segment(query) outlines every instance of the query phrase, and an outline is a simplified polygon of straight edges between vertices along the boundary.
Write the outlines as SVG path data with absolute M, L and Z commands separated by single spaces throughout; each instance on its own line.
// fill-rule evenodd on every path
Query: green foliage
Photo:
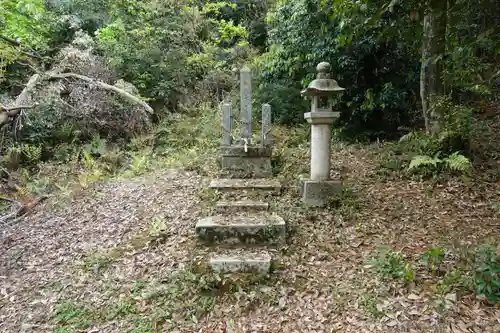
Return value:
M 43 51 L 48 48 L 49 34 L 49 30 L 51 22 L 51 18 L 44 8 L 44 0 L 2 0 L 0 3 L 0 34 L 5 37 L 19 42 L 22 47 L 19 47 L 0 38 L 0 83 L 6 79 L 6 71 L 9 65 L 13 64 L 14 62 L 27 59 L 23 48 L 33 49 Z
M 162 103 L 171 110 L 176 110 L 184 104 L 197 102 L 198 96 L 192 96 L 192 92 L 201 86 L 210 93 L 215 92 L 219 95 L 221 89 L 230 89 L 231 69 L 235 61 L 246 56 L 248 32 L 241 19 L 236 20 L 225 13 L 227 8 L 232 9 L 237 5 L 227 2 L 210 2 L 198 5 L 194 3 L 188 6 L 178 1 L 170 0 L 159 3 L 152 1 L 123 3 L 119 1 L 109 1 L 109 11 L 110 22 L 96 31 L 99 48 L 110 60 L 114 67 L 139 89 L 142 95 Z M 235 52 L 237 48 L 243 49 L 243 53 Z
M 72 302 L 67 302 L 69 303 L 64 303 L 57 306 L 54 313 L 53 319 L 56 323 L 61 329 L 66 327 L 76 329 L 82 329 L 87 328 L 91 326 L 93 321 L 93 315 L 92 311 L 88 308 L 79 304 Z
M 395 278 L 404 280 L 406 282 L 410 282 L 414 281 L 415 277 L 415 273 L 410 263 L 406 262 L 402 254 L 398 252 L 391 251 L 386 249 L 378 252 L 377 257 L 373 258 L 369 263 L 375 267 L 378 274 L 384 279 L 393 279 Z
M 444 115 L 444 119 L 441 120 L 444 125 L 441 133 L 431 139 L 435 140 L 434 144 L 436 148 L 435 152 L 439 151 L 446 155 L 459 151 L 468 154 L 470 142 L 472 116 L 473 110 L 468 107 L 454 103 L 450 95 L 444 95 L 446 96 L 434 97 L 433 106 L 438 114 Z
M 455 173 L 468 173 L 472 170 L 471 164 L 468 158 L 462 155 L 456 152 L 445 158 L 440 158 L 439 153 L 432 157 L 423 155 L 416 156 L 412 159 L 408 168 L 408 171 L 419 171 L 425 174 L 437 174 L 444 171 L 447 171 Z
M 254 0 L 250 1 L 246 0 L 212 1 L 194 1 L 201 7 L 203 12 L 207 14 L 207 19 L 214 19 L 218 21 L 233 22 L 234 26 L 243 27 L 246 31 L 246 40 L 253 46 L 262 49 L 266 46 L 267 31 L 267 27 L 264 21 L 268 10 L 268 1 Z M 233 45 L 236 41 L 228 39 L 221 44 L 226 46 Z
M 487 246 L 483 246 L 478 249 L 476 253 L 476 257 L 474 281 L 477 295 L 484 295 L 489 300 L 493 302 L 500 302 L 500 255 L 495 247 L 491 245 Z
M 406 124 L 410 121 L 408 112 L 415 98 L 412 92 L 418 85 L 418 65 L 417 49 L 389 37 L 382 41 L 378 39 L 378 28 L 373 30 L 369 29 L 354 39 L 345 36 L 342 30 L 351 23 L 343 20 L 348 14 L 335 11 L 330 6 L 321 11 L 317 4 L 304 0 L 298 1 L 281 1 L 269 15 L 269 40 L 273 45 L 265 56 L 255 62 L 259 82 L 258 99 L 262 102 L 269 102 L 273 107 L 275 119 L 282 123 L 291 123 L 303 121 L 302 114 L 308 110 L 308 102 L 300 98 L 300 91 L 314 78 L 316 65 L 321 61 L 328 61 L 332 66 L 333 75 L 340 85 L 348 89 L 338 100 L 335 108 L 341 112 L 339 123 L 344 129 L 341 133 L 357 136 L 364 135 L 371 138 L 390 135 L 399 125 Z M 368 18 L 371 13 L 357 13 Z M 345 42 L 340 44 L 339 40 L 346 38 Z M 341 2 L 348 6 L 347 2 Z
M 126 80 L 133 83 L 146 97 L 155 98 L 162 98 L 168 101 L 176 101 L 186 92 L 186 88 L 191 84 L 191 74 L 185 70 L 188 55 L 195 52 L 199 45 L 196 37 L 199 21 L 195 15 L 172 0 L 158 3 L 152 1 L 140 2 L 132 2 L 110 1 L 110 11 L 111 23 L 97 30 L 96 35 L 99 46 L 117 70 L 124 74 Z
M 444 79 L 456 99 L 467 103 L 479 97 L 484 98 L 493 97 L 495 86 L 495 78 L 498 74 L 495 62 L 500 46 L 500 40 L 498 36 L 498 18 L 500 14 L 500 8 L 495 0 L 483 0 L 473 3 L 463 0 L 458 0 L 448 14 L 449 27 L 447 39 L 449 55 L 445 59 Z
M 379 300 L 376 295 L 372 294 L 364 294 L 361 298 L 361 299 L 360 303 L 371 316 L 376 319 L 379 319 L 385 315 L 384 312 L 380 311 L 378 308 Z
M 22 144 L 14 145 L 10 146 L 5 150 L 3 163 L 14 169 L 23 166 L 31 167 L 35 165 L 42 160 L 42 146 L 40 145 L 26 144 Z
M 439 281 L 437 285 L 437 289 L 440 293 L 445 294 L 449 293 L 454 290 L 461 289 L 471 290 L 471 280 L 467 273 L 459 269 L 455 269 L 446 273 L 443 278 Z
M 60 23 L 66 23 L 60 25 L 60 28 L 64 28 L 75 31 L 80 28 L 85 31 L 91 34 L 109 22 L 110 18 L 108 11 L 111 1 L 107 0 L 45 0 L 47 9 L 56 14 L 59 18 Z M 61 41 L 69 39 L 73 36 L 71 35 L 67 35 L 62 31 L 58 31 L 62 38 Z
M 434 272 L 438 269 L 440 264 L 441 264 L 445 257 L 444 249 L 440 248 L 431 248 L 422 253 L 421 257 L 424 264 Z

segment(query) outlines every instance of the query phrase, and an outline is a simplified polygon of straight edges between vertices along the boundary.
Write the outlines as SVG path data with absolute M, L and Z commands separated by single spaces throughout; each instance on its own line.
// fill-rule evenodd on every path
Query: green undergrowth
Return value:
M 462 295 L 474 293 L 479 298 L 491 303 L 498 303 L 500 299 L 500 243 L 496 240 L 486 240 L 482 243 L 458 249 L 447 249 L 439 247 L 429 248 L 413 257 L 406 256 L 402 253 L 383 247 L 377 250 L 368 261 L 377 277 L 383 281 L 398 281 L 404 284 L 412 283 L 419 285 L 423 283 L 430 286 L 434 293 L 441 295 L 453 293 L 458 293 Z
M 24 197 L 58 192 L 60 200 L 70 197 L 72 193 L 91 187 L 94 183 L 109 179 L 124 179 L 143 176 L 169 168 L 179 168 L 196 171 L 202 174 L 212 174 L 216 169 L 217 148 L 220 141 L 218 130 L 219 126 L 219 115 L 217 110 L 202 106 L 197 109 L 198 115 L 183 115 L 176 118 L 172 117 L 161 121 L 151 134 L 134 138 L 128 143 L 112 142 L 95 135 L 89 143 L 82 145 L 60 145 L 51 160 L 44 160 L 37 145 L 23 144 L 8 151 L 2 162 L 9 175 L 18 185 L 16 191 L 8 195 L 14 197 Z M 16 163 L 11 163 L 14 158 Z
M 105 289 L 102 293 L 111 293 L 111 297 L 103 304 L 94 304 L 88 301 L 60 301 L 51 315 L 51 320 L 56 328 L 53 332 L 75 332 L 115 321 L 127 322 L 133 332 L 159 332 L 166 324 L 170 329 L 181 328 L 186 323 L 195 323 L 212 311 L 218 301 L 227 300 L 235 301 L 248 298 L 247 306 L 249 310 L 260 305 L 264 302 L 275 302 L 273 295 L 267 294 L 262 288 L 266 286 L 272 286 L 275 282 L 269 275 L 249 274 L 217 274 L 204 265 L 191 264 L 155 281 L 142 280 L 129 283 L 125 286 L 111 291 Z
M 188 112 L 163 119 L 149 135 L 136 137 L 128 142 L 111 142 L 96 135 L 91 141 L 83 145 L 61 145 L 57 148 L 51 160 L 45 161 L 40 152 L 40 147 L 28 144 L 23 144 L 13 150 L 12 155 L 7 154 L 4 163 L 9 167 L 9 160 L 16 159 L 16 165 L 10 168 L 10 173 L 19 185 L 17 191 L 10 196 L 22 197 L 53 193 L 59 193 L 59 203 L 63 204 L 74 193 L 92 186 L 92 184 L 109 179 L 123 179 L 146 176 L 164 169 L 182 169 L 215 178 L 219 176 L 219 159 L 218 150 L 222 134 L 220 128 L 220 111 L 206 105 L 201 105 Z M 280 179 L 284 185 L 296 183 L 300 175 L 309 173 L 309 151 L 308 147 L 310 126 L 287 127 L 275 125 L 270 133 L 274 141 L 272 164 L 274 176 Z M 255 136 L 259 133 L 259 124 L 257 120 L 254 127 Z

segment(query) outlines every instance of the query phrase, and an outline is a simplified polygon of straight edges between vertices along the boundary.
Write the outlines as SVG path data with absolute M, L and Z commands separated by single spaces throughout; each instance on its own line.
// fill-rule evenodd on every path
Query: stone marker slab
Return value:
M 245 272 L 266 274 L 270 272 L 271 268 L 271 256 L 266 253 L 254 253 L 246 252 L 248 253 L 229 255 L 231 254 L 223 255 L 215 255 L 209 259 L 209 266 L 216 272 L 223 273 Z
M 241 129 L 242 137 L 248 140 L 247 144 L 251 144 L 252 130 L 252 74 L 250 69 L 246 66 L 240 70 L 240 113 Z
M 284 242 L 286 237 L 286 223 L 279 215 L 262 212 L 243 215 L 231 215 L 227 216 L 219 215 L 203 218 L 198 221 L 195 228 L 197 235 L 202 240 L 211 243 L 219 243 L 229 241 L 236 239 L 241 243 L 256 244 L 262 243 L 275 244 Z
M 267 147 L 271 145 L 272 143 L 271 137 L 271 133 L 270 133 L 272 125 L 271 116 L 272 112 L 271 111 L 271 107 L 269 104 L 266 104 L 262 105 L 262 115 L 261 136 L 261 142 L 262 146 Z
M 224 145 L 231 145 L 232 143 L 232 108 L 231 104 L 222 104 L 222 118 L 221 125 L 222 135 L 222 139 L 221 144 Z
M 281 184 L 279 181 L 271 179 L 232 179 L 228 178 L 226 179 L 216 179 L 212 180 L 209 186 L 210 188 L 219 190 L 224 191 L 252 190 L 271 191 L 279 192 L 281 189 Z
M 321 207 L 326 205 L 329 197 L 334 195 L 338 195 L 342 193 L 342 182 L 339 180 L 334 180 L 318 181 L 307 179 L 301 179 L 300 181 L 299 192 L 303 202 L 308 205 L 317 207 Z
M 218 201 L 215 205 L 216 211 L 220 212 L 237 211 L 248 210 L 253 211 L 251 210 L 258 211 L 265 211 L 269 209 L 269 204 L 265 202 L 252 200 L 227 201 L 221 200 L 223 201 Z

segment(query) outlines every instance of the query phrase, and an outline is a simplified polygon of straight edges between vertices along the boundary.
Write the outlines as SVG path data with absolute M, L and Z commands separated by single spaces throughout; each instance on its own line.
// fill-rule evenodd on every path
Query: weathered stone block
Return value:
M 318 207 L 325 206 L 329 197 L 338 194 L 342 194 L 342 182 L 339 180 L 334 180 L 318 181 L 307 179 L 301 179 L 299 188 L 302 201 L 308 205 Z
M 272 147 L 253 146 L 249 146 L 245 149 L 245 145 L 236 145 L 234 146 L 224 146 L 220 147 L 220 152 L 222 156 L 235 157 L 272 157 Z
M 271 191 L 280 192 L 281 188 L 281 184 L 279 181 L 271 179 L 215 179 L 211 181 L 209 186 L 210 188 L 222 191 L 235 191 L 248 190 Z
M 231 145 L 232 141 L 232 108 L 231 104 L 223 104 L 222 109 L 222 119 L 221 123 L 222 135 L 222 139 L 221 144 L 224 145 Z
M 264 213 L 258 214 L 256 213 L 251 215 L 217 216 L 208 217 L 201 219 L 197 222 L 195 230 L 199 238 L 204 241 L 211 243 L 219 243 L 237 240 L 242 243 L 256 244 L 259 243 L 268 243 L 275 244 L 284 242 L 286 237 L 286 223 L 282 218 L 275 214 L 268 214 Z
M 212 269 L 216 272 L 222 273 L 229 272 L 240 272 L 244 273 L 247 272 L 265 274 L 269 273 L 271 268 L 271 257 L 269 254 L 261 253 L 247 253 L 232 256 L 231 255 L 215 256 L 210 259 L 209 263 Z
M 258 178 L 264 178 L 272 176 L 272 168 L 271 159 L 268 157 L 247 157 L 227 156 L 223 156 L 221 161 L 222 173 L 226 174 L 230 177 L 247 178 L 251 177 Z
M 269 204 L 265 202 L 250 200 L 241 200 L 239 201 L 218 201 L 215 206 L 217 212 L 253 211 L 265 211 L 269 209 Z
M 249 177 L 264 178 L 272 176 L 272 169 L 271 160 L 272 150 L 270 147 L 252 146 L 245 147 L 244 145 L 237 145 L 233 146 L 221 146 L 220 151 L 222 156 L 221 161 L 221 167 L 224 173 L 231 177 Z

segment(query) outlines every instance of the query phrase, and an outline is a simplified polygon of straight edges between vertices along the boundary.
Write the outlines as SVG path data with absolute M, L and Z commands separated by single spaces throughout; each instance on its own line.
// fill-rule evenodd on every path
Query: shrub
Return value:
M 395 278 L 402 279 L 407 282 L 412 282 L 415 278 L 415 273 L 413 269 L 410 264 L 405 261 L 403 256 L 401 253 L 388 250 L 382 250 L 378 252 L 376 257 L 368 262 L 375 267 L 378 274 L 384 279 L 393 279 Z
M 440 248 L 432 248 L 422 253 L 421 257 L 424 264 L 434 272 L 437 271 L 445 256 L 444 250 Z
M 493 246 L 481 246 L 476 253 L 476 264 L 474 282 L 476 289 L 476 293 L 479 295 L 484 295 L 489 301 L 496 302 L 500 302 L 500 256 L 497 252 L 497 249 Z

